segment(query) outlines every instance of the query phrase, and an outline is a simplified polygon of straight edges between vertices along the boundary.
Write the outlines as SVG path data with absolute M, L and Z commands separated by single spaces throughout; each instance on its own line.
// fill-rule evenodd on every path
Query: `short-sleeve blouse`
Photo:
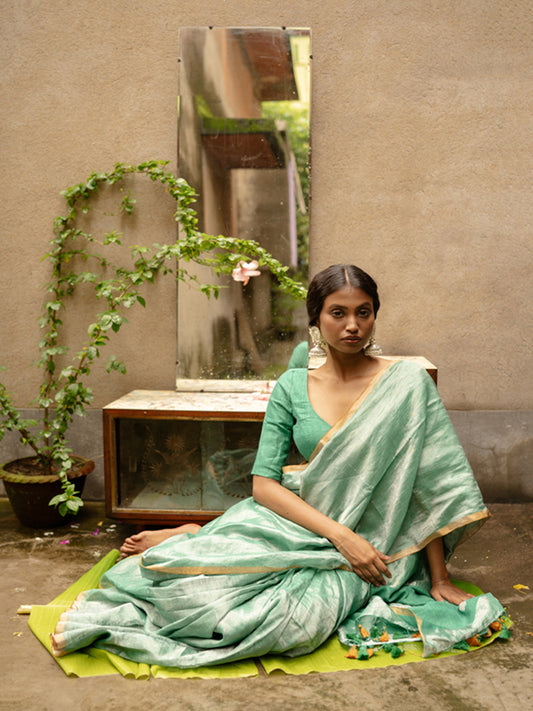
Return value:
M 280 480 L 282 475 L 282 468 L 286 462 L 292 439 L 303 458 L 307 460 L 324 434 L 330 429 L 330 425 L 318 415 L 312 407 L 308 397 L 307 382 L 308 371 L 304 368 L 295 368 L 287 371 L 281 375 L 270 397 L 266 412 L 257 453 L 252 474 Z

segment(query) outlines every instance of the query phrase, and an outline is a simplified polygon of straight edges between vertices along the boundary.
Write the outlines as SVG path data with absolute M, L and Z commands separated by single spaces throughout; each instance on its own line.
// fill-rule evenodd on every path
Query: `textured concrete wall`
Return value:
M 51 235 L 52 219 L 64 209 L 58 191 L 97 170 L 110 168 L 116 161 L 138 162 L 151 158 L 169 158 L 175 168 L 178 30 L 189 25 L 283 25 L 312 27 L 312 272 L 334 261 L 353 261 L 371 272 L 380 283 L 384 306 L 378 322 L 378 339 L 389 353 L 422 354 L 439 365 L 439 387 L 448 408 L 460 410 L 522 410 L 533 407 L 527 362 L 531 360 L 531 292 L 529 270 L 532 223 L 531 172 L 533 98 L 531 74 L 533 19 L 529 0 L 412 1 L 394 0 L 331 1 L 291 0 L 281 5 L 263 0 L 115 2 L 95 0 L 91 3 L 24 0 L 2 3 L 0 57 L 2 68 L 2 138 L 0 270 L 1 274 L 0 361 L 9 367 L 5 380 L 22 406 L 37 395 L 38 375 L 31 367 L 39 334 L 37 323 L 48 267 L 39 260 Z M 131 324 L 114 340 L 113 351 L 128 364 L 127 376 L 108 376 L 98 370 L 93 379 L 96 408 L 134 388 L 173 388 L 175 371 L 175 286 L 169 281 L 154 289 L 147 309 L 131 315 Z M 137 218 L 135 239 L 149 242 L 172 238 L 175 232 L 169 203 L 146 187 L 147 210 Z

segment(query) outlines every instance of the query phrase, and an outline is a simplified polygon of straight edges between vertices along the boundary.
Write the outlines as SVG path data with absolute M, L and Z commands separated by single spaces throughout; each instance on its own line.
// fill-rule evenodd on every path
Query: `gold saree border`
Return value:
M 168 567 L 157 565 L 150 565 L 146 566 L 140 561 L 140 567 L 146 570 L 174 575 L 202 575 L 245 574 L 280 572 L 293 569 L 299 569 L 303 567 L 302 565 L 293 565 L 280 567 L 266 566 L 196 566 L 174 567 Z M 348 565 L 343 565 L 333 569 L 337 570 L 341 569 L 354 572 Z
M 459 528 L 461 528 L 469 524 L 477 522 L 479 524 L 474 530 L 466 531 L 461 538 L 457 545 L 461 544 L 475 532 L 491 515 L 487 508 L 484 510 L 469 514 L 439 529 L 432 534 L 428 536 L 419 543 L 408 547 L 390 556 L 388 562 L 391 563 L 420 551 L 424 549 L 431 541 L 444 536 Z
M 377 384 L 388 370 L 399 361 L 386 361 L 385 366 L 378 371 L 345 413 L 322 437 L 316 446 L 309 458 L 308 462 L 298 465 L 289 465 L 282 468 L 283 472 L 299 471 L 304 470 L 309 463 L 318 455 L 321 450 L 332 438 L 352 417 L 362 405 L 365 400 L 372 392 Z

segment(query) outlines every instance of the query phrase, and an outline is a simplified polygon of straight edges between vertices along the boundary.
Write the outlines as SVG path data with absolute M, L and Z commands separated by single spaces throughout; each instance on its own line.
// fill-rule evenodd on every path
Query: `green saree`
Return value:
M 93 645 L 137 662 L 186 668 L 216 664 L 272 653 L 296 656 L 312 652 L 336 630 L 344 643 L 362 619 L 367 624 L 382 624 L 401 632 L 419 630 L 424 642 L 424 655 L 442 651 L 484 630 L 505 611 L 491 594 L 470 599 L 459 606 L 432 600 L 424 548 L 432 538 L 443 536 L 446 556 L 488 516 L 469 465 L 433 383 L 422 368 L 409 362 L 395 362 L 379 373 L 342 419 L 331 428 L 312 411 L 307 395 L 306 370 L 287 371 L 279 380 L 269 403 L 253 473 L 276 478 L 322 512 L 352 528 L 392 558 L 390 584 L 378 589 L 362 581 L 328 540 L 320 537 L 247 498 L 204 527 L 197 535 L 183 534 L 117 564 L 102 578 L 101 589 L 89 591 L 77 608 L 66 613 L 63 629 L 55 635 L 55 642 L 65 653 Z M 282 468 L 293 435 L 308 464 Z

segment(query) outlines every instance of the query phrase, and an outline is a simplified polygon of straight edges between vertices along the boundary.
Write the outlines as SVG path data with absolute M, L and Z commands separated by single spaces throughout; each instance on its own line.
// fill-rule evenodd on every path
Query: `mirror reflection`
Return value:
M 309 114 L 310 92 L 310 30 L 298 28 L 219 28 L 195 27 L 180 30 L 178 171 L 198 193 L 196 205 L 201 231 L 256 240 L 304 282 L 307 278 L 309 227 Z M 268 379 L 277 377 L 286 368 L 294 347 L 307 337 L 305 307 L 280 293 L 267 271 L 244 285 L 222 276 L 219 299 L 209 299 L 189 285 L 178 283 L 178 380 L 187 378 L 242 379 Z M 213 281 L 213 274 L 198 267 L 199 280 Z

